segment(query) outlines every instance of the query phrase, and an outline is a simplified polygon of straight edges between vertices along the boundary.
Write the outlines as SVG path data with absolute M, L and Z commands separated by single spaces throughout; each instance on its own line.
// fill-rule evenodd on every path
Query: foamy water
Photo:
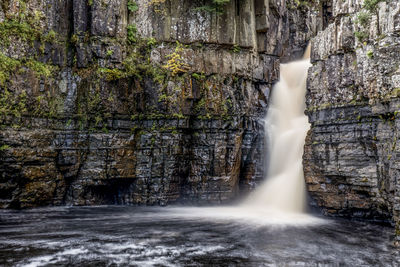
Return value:
M 276 211 L 282 213 L 303 213 L 305 209 L 306 194 L 303 171 L 302 160 L 303 150 L 306 134 L 310 127 L 307 116 L 304 115 L 307 71 L 310 65 L 309 60 L 305 59 L 303 60 L 281 65 L 280 80 L 273 89 L 269 107 L 267 115 L 265 119 L 265 125 L 268 142 L 267 143 L 267 157 L 269 161 L 266 181 L 245 201 L 244 205 L 251 208 L 255 206 Z
M 320 217 L 313 216 L 309 214 L 304 213 L 288 212 L 268 207 L 240 205 L 242 206 L 216 207 L 192 207 L 166 208 L 167 216 L 171 216 L 184 219 L 196 219 L 206 221 L 212 220 L 216 222 L 236 222 L 249 225 L 263 227 L 261 226 L 278 227 L 283 228 L 293 226 L 309 226 L 327 223 L 328 221 Z
M 110 207 L 64 207 L 28 210 L 29 211 L 0 211 L 0 266 L 349 266 L 400 266 L 399 251 L 393 247 L 392 229 L 365 223 L 340 220 L 322 220 L 330 223 L 312 223 L 306 218 L 307 224 L 298 223 L 303 219 L 294 217 L 283 219 L 278 216 L 263 215 L 265 211 L 261 210 L 250 214 L 238 214 L 238 209 L 222 208 L 148 207 L 144 208 L 136 207 L 108 206 Z

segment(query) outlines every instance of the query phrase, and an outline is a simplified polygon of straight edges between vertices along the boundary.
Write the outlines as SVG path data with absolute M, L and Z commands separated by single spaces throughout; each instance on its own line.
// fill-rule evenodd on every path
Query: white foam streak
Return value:
M 168 215 L 177 218 L 192 219 L 208 221 L 212 218 L 214 222 L 222 222 L 220 223 L 231 222 L 240 223 L 246 225 L 251 225 L 257 227 L 264 227 L 266 226 L 274 228 L 290 227 L 316 225 L 324 224 L 326 221 L 320 218 L 303 213 L 285 212 L 277 208 L 270 207 L 256 206 L 249 207 L 249 206 L 242 205 L 235 207 L 219 207 L 185 208 L 181 207 L 177 208 L 168 208 Z

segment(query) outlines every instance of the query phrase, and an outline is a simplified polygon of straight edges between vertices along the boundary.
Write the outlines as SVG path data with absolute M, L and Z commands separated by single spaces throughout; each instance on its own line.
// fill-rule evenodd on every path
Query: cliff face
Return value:
M 307 138 L 303 161 L 307 186 L 315 205 L 322 207 L 326 214 L 356 217 L 394 222 L 400 231 L 400 145 L 398 141 L 400 125 L 399 113 L 400 109 L 400 3 L 396 1 L 388 1 L 368 6 L 371 1 L 349 1 L 333 0 L 332 5 L 332 23 L 312 40 L 312 65 L 308 75 L 307 112 L 312 126 Z
M 288 1 L 292 8 L 288 9 L 284 0 L 250 0 L 232 1 L 223 7 L 223 12 L 209 12 L 195 9 L 212 1 L 162 0 L 57 0 L 7 0 L 0 3 L 0 120 L 0 208 L 17 208 L 64 204 L 83 205 L 116 203 L 125 204 L 164 204 L 179 201 L 194 203 L 220 203 L 234 199 L 240 191 L 249 191 L 262 177 L 264 142 L 261 119 L 265 112 L 271 87 L 278 77 L 280 60 L 288 60 L 301 54 L 314 29 L 305 20 L 305 10 L 296 10 L 295 2 Z

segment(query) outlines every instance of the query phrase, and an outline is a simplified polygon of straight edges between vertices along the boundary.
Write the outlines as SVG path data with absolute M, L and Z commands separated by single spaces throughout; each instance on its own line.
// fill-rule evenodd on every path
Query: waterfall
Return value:
M 305 198 L 306 194 L 302 162 L 303 149 L 307 132 L 309 128 L 308 118 L 304 115 L 307 71 L 310 66 L 309 59 L 309 47 L 304 55 L 303 60 L 281 65 L 280 80 L 273 88 L 269 106 L 265 120 L 265 124 L 267 144 L 265 152 L 268 158 L 267 172 L 265 182 L 261 185 L 240 205 L 231 207 L 203 208 L 173 208 L 169 209 L 177 216 L 203 218 L 212 218 L 216 220 L 238 220 L 257 225 L 273 225 L 277 226 L 323 224 L 327 222 L 323 220 L 305 213 Z
M 302 60 L 286 64 L 281 64 L 280 73 L 280 81 L 274 86 L 270 100 L 270 105 L 265 120 L 267 150 L 266 152 L 268 160 L 267 175 L 265 182 L 245 201 L 244 205 L 254 207 L 264 208 L 272 211 L 293 212 L 303 212 L 305 208 L 305 202 L 306 194 L 302 162 L 303 149 L 306 135 L 309 128 L 308 118 L 304 115 L 307 71 L 310 65 L 308 48 Z

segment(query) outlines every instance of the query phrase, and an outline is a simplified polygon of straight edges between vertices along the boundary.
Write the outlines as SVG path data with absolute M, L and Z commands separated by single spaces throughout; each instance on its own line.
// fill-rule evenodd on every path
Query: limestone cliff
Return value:
M 368 1 L 354 0 L 348 1 L 334 0 L 329 2 L 332 8 L 331 23 L 312 40 L 312 64 L 308 76 L 307 111 L 312 126 L 307 139 L 303 161 L 307 186 L 315 205 L 321 206 L 326 214 L 388 221 L 397 224 L 397 233 L 400 229 L 400 150 L 399 135 L 400 119 L 399 115 L 400 107 L 400 1 Z
M 265 113 L 271 86 L 278 79 L 280 62 L 295 58 L 301 54 L 316 28 L 317 17 L 310 23 L 306 21 L 307 8 L 299 7 L 296 1 L 272 0 L 233 0 L 218 10 L 209 12 L 201 7 L 213 1 L 164 0 L 7 0 L 0 3 L 0 208 L 21 208 L 45 205 L 135 204 L 165 204 L 179 201 L 189 203 L 219 203 L 233 200 L 240 191 L 249 191 L 262 177 L 264 141 L 261 119 Z

